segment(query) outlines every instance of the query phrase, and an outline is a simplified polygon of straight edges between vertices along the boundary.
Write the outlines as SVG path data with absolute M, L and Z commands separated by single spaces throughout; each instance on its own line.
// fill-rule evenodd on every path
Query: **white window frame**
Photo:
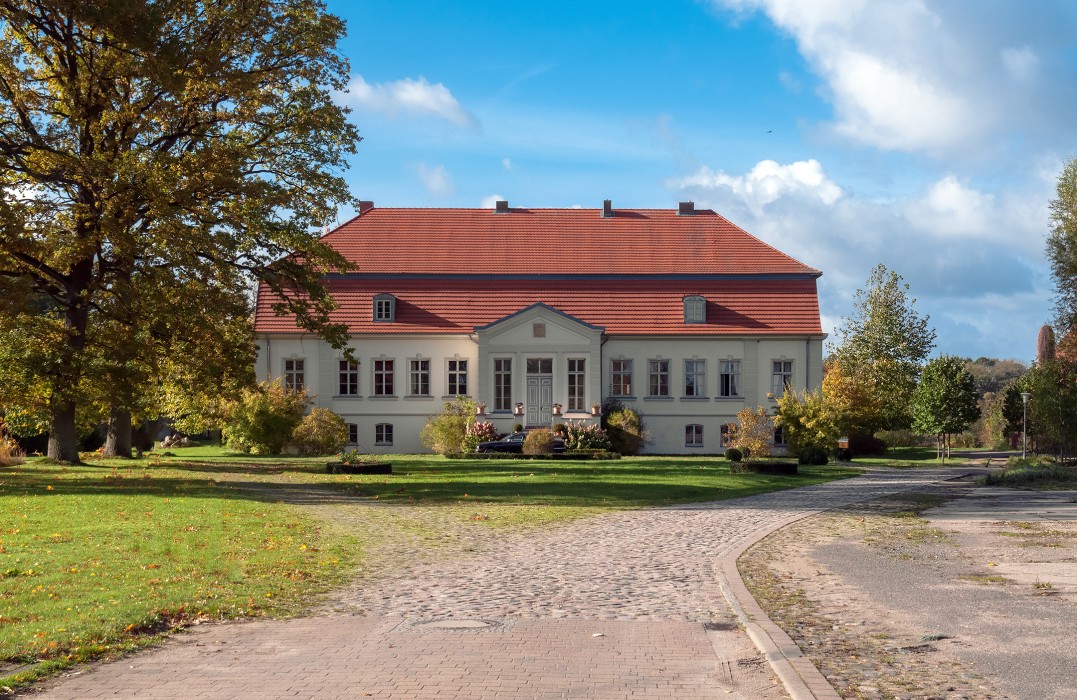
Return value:
M 701 424 L 687 424 L 685 427 L 685 447 L 698 447 L 700 448 L 704 446 L 704 426 Z
M 451 358 L 446 360 L 447 395 L 452 396 L 468 396 L 468 360 L 460 358 Z
M 701 359 L 694 358 L 684 360 L 684 396 L 694 398 L 706 398 L 706 359 Z
M 378 397 L 390 397 L 395 396 L 395 390 L 396 386 L 395 377 L 395 358 L 374 358 L 372 361 L 372 380 L 371 391 L 373 396 Z
M 408 359 L 408 396 L 430 396 L 431 371 L 429 358 L 416 357 Z
M 689 324 L 701 324 L 706 323 L 706 298 L 696 295 L 690 295 L 683 297 L 684 323 Z
M 373 297 L 372 306 L 372 320 L 377 323 L 387 323 L 395 321 L 395 316 L 396 298 L 390 294 L 378 294 Z
M 740 373 L 741 359 L 726 359 L 720 360 L 719 389 L 719 397 L 724 398 L 737 398 L 741 397 L 740 390 Z
M 358 424 L 352 423 L 346 423 L 346 427 L 348 432 L 348 440 L 347 444 L 352 445 L 358 445 Z
M 668 398 L 671 396 L 670 391 L 670 359 L 648 359 L 648 397 L 657 398 Z M 656 381 L 657 379 L 657 392 L 656 389 Z
M 566 377 L 567 411 L 586 411 L 586 358 L 568 358 L 567 363 Z
M 389 423 L 380 423 L 375 425 L 375 446 L 393 446 L 393 424 Z
M 338 358 L 338 396 L 355 396 L 359 395 L 360 388 L 359 369 L 359 362 L 345 358 Z
M 633 397 L 633 359 L 616 358 L 611 360 L 610 369 L 610 395 L 614 397 Z M 618 363 L 620 367 L 618 370 Z
M 787 388 L 793 388 L 793 360 L 772 360 L 772 377 L 771 392 L 775 398 L 783 396 Z
M 511 411 L 513 407 L 513 358 L 493 358 L 494 378 L 493 386 L 494 402 L 494 411 Z
M 295 392 L 302 392 L 305 387 L 305 358 L 285 358 L 283 375 L 284 381 L 284 386 L 288 389 Z

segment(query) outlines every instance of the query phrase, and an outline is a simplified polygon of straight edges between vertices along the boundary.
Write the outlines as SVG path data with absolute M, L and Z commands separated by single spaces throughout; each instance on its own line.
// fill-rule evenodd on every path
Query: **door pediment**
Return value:
M 474 329 L 481 339 L 491 346 L 514 346 L 525 345 L 535 348 L 548 346 L 565 347 L 589 345 L 604 332 L 604 328 L 592 325 L 543 303 L 537 303 L 484 326 L 479 326 Z

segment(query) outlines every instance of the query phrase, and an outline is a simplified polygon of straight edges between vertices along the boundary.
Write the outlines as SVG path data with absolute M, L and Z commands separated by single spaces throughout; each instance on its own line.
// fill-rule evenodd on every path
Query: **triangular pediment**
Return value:
M 604 328 L 593 325 L 549 305 L 540 302 L 521 309 L 486 325 L 474 327 L 475 332 L 490 343 L 500 345 L 511 345 L 526 344 L 530 346 L 589 344 L 604 332 Z

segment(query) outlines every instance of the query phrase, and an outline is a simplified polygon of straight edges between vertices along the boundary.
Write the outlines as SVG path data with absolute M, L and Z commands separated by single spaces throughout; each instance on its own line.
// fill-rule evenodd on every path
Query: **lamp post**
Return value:
M 1026 459 L 1027 435 L 1027 407 L 1029 399 L 1031 395 L 1029 392 L 1022 392 L 1021 396 L 1023 403 L 1022 441 L 1022 459 Z

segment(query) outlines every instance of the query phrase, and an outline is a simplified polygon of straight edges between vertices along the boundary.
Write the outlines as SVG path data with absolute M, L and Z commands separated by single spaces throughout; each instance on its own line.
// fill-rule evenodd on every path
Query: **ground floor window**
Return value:
M 382 446 L 391 446 L 393 443 L 393 425 L 384 423 L 375 425 L 375 445 Z
M 726 448 L 730 446 L 735 426 L 732 424 L 723 424 L 720 428 L 721 447 Z
M 773 444 L 776 446 L 781 446 L 785 444 L 783 430 L 782 426 L 779 426 L 774 429 L 773 438 Z
M 581 411 L 585 410 L 585 359 L 568 359 L 568 411 Z
M 512 360 L 508 358 L 494 359 L 494 410 L 512 410 L 512 394 L 511 390 L 512 378 Z
M 690 424 L 685 426 L 685 445 L 689 447 L 703 447 L 703 426 L 698 424 Z
M 348 444 L 353 445 L 358 445 L 358 425 L 353 423 L 346 424 L 348 435 Z
M 305 373 L 305 363 L 304 359 L 286 359 L 284 362 L 284 381 L 285 387 L 292 391 L 299 392 L 303 391 L 304 387 Z

